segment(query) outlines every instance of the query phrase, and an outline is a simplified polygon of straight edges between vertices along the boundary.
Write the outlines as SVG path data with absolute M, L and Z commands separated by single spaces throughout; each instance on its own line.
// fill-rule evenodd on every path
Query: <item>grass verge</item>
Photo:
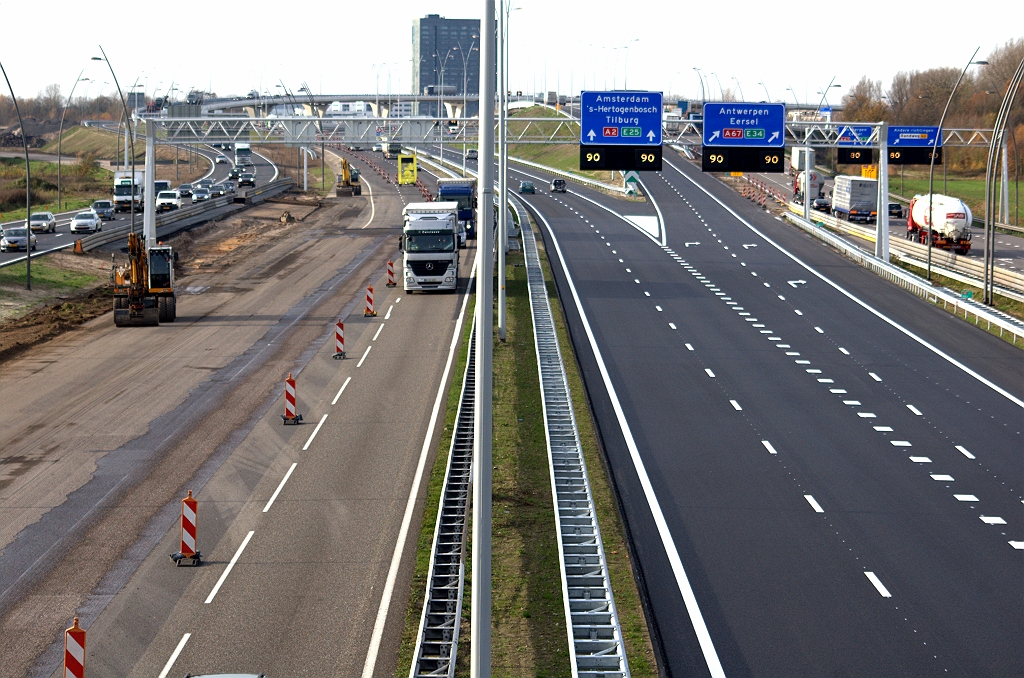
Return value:
M 52 291 L 70 290 L 82 288 L 94 283 L 101 277 L 78 271 L 51 266 L 33 257 L 32 270 L 32 285 Z M 25 285 L 27 267 L 25 262 L 0 268 L 0 285 Z

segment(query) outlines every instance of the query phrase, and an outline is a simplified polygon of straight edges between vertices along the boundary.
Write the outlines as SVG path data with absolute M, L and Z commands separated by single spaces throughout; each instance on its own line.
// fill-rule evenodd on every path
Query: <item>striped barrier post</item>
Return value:
M 65 630 L 64 678 L 84 678 L 86 638 L 86 630 L 79 628 L 79 617 L 74 617 L 73 626 Z
M 374 308 L 373 287 L 371 285 L 367 287 L 366 298 L 366 305 L 364 313 L 364 317 L 375 317 L 377 314 Z
M 344 325 L 340 318 L 336 324 L 335 333 L 336 349 L 333 357 L 336 359 L 344 359 L 345 355 L 344 342 Z
M 297 424 L 302 421 L 302 415 L 296 413 L 296 383 L 290 372 L 285 381 L 285 394 L 284 413 L 282 416 L 285 425 L 293 424 Z
M 387 281 L 386 286 L 390 288 L 392 287 L 396 287 L 396 284 L 394 276 L 394 266 L 393 261 L 389 259 L 387 263 Z
M 175 565 L 180 567 L 186 559 L 193 566 L 201 565 L 201 554 L 197 549 L 197 510 L 198 502 L 192 495 L 192 491 L 188 490 L 186 497 L 182 499 L 181 510 L 180 539 L 180 551 L 170 556 Z

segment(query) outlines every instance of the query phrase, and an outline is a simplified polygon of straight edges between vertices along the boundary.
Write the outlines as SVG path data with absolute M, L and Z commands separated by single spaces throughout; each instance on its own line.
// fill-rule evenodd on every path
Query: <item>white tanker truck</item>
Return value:
M 940 249 L 951 250 L 960 255 L 967 254 L 971 246 L 971 225 L 974 218 L 969 207 L 961 199 L 938 194 L 932 194 L 931 205 L 933 224 L 931 231 L 932 245 Z M 915 240 L 923 244 L 927 242 L 928 237 L 929 195 L 917 195 L 911 200 L 908 212 L 907 240 Z

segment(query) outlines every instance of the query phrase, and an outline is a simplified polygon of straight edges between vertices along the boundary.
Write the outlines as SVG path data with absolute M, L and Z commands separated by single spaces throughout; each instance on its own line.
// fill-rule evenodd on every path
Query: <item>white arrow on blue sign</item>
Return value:
M 889 126 L 888 131 L 888 137 L 887 142 L 889 146 L 916 147 L 932 147 L 938 135 L 938 127 L 932 126 Z M 938 139 L 938 147 L 942 146 L 941 139 Z
M 703 144 L 707 146 L 783 147 L 785 143 L 785 104 L 730 102 L 706 102 L 704 106 L 704 124 Z
M 863 146 L 869 144 L 872 133 L 872 127 L 867 125 L 851 125 L 840 128 L 837 144 L 841 146 Z
M 642 91 L 582 91 L 581 96 L 581 144 L 590 145 L 657 146 L 662 144 L 662 93 Z

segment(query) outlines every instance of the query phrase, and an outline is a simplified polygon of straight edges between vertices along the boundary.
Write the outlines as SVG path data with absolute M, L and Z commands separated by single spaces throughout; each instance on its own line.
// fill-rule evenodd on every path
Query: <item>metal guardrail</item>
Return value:
M 475 341 L 476 327 L 474 322 L 469 341 L 469 351 L 441 495 L 431 551 L 426 593 L 409 678 L 433 676 L 454 676 L 462 611 L 464 589 L 468 508 L 470 504 L 471 467 L 473 457 L 475 400 Z
M 842 252 L 855 262 L 911 292 L 934 303 L 942 302 L 944 309 L 952 306 L 955 314 L 963 313 L 966 320 L 970 314 L 975 315 L 975 324 L 980 325 L 980 320 L 985 320 L 989 329 L 998 328 L 1002 337 L 1005 332 L 1011 335 L 1013 345 L 1024 336 L 1024 322 L 1006 314 L 969 299 L 963 299 L 949 290 L 932 286 L 925 280 L 891 264 L 882 261 L 823 228 L 817 226 L 795 214 L 787 212 L 783 215 L 798 227 Z
M 564 366 L 541 268 L 535 235 L 519 201 L 512 200 L 519 215 L 523 240 L 540 381 L 551 484 L 556 514 L 556 531 L 572 673 L 573 677 L 594 678 L 627 678 L 630 674 L 606 559 Z

